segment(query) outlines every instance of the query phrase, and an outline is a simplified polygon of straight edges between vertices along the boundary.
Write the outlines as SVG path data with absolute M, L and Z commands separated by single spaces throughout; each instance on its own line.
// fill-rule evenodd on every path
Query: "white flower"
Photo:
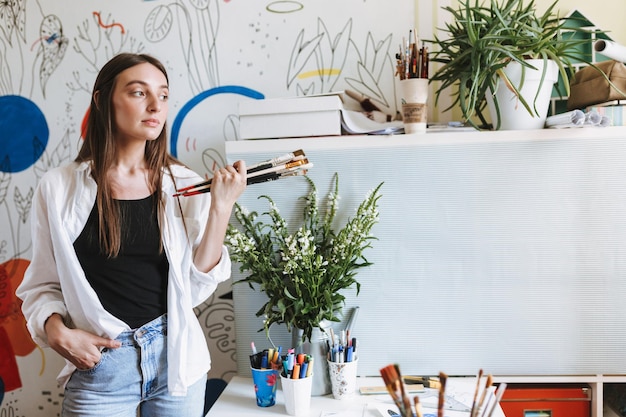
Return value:
M 235 208 L 235 215 L 241 230 L 230 224 L 225 241 L 231 250 L 231 258 L 240 264 L 240 271 L 250 274 L 239 282 L 257 283 L 270 300 L 258 311 L 257 316 L 265 314 L 264 326 L 267 331 L 273 323 L 285 323 L 288 327 L 297 326 L 305 330 L 305 335 L 310 336 L 310 329 L 323 320 L 338 320 L 336 314 L 344 297 L 339 292 L 356 284 L 358 293 L 359 285 L 355 278 L 355 270 L 369 264 L 363 256 L 363 251 L 370 247 L 372 226 L 378 221 L 377 201 L 380 197 L 378 193 L 382 183 L 373 191 L 368 192 L 366 199 L 359 205 L 353 218 L 348 220 L 344 226 L 335 230 L 333 221 L 338 211 L 338 177 L 335 176 L 334 186 L 327 197 L 325 213 L 321 218 L 318 209 L 317 189 L 309 178 L 305 177 L 311 186 L 309 193 L 305 197 L 302 224 L 294 231 L 288 229 L 288 225 L 273 200 L 267 196 L 261 196 L 269 202 L 269 212 L 257 218 L 256 212 L 250 212 L 237 204 Z M 262 218 L 270 218 L 266 223 Z

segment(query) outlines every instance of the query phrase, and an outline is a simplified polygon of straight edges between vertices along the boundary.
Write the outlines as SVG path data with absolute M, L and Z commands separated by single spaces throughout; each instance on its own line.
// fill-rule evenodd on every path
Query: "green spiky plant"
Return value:
M 436 81 L 440 82 L 435 93 L 435 104 L 443 91 L 452 87 L 454 102 L 444 112 L 459 105 L 464 119 L 477 129 L 489 126 L 483 113 L 486 106 L 486 95 L 496 90 L 497 82 L 504 82 L 530 114 L 536 114 L 534 103 L 521 96 L 518 88 L 508 78 L 503 69 L 511 62 L 517 62 L 522 65 L 522 69 L 535 68 L 526 60 L 530 59 L 553 60 L 556 64 L 564 84 L 564 91 L 558 91 L 562 95 L 569 96 L 569 80 L 574 71 L 574 64 L 581 63 L 590 64 L 589 57 L 582 52 L 582 46 L 590 46 L 593 33 L 601 33 L 570 24 L 574 18 L 559 17 L 554 11 L 557 0 L 542 14 L 537 13 L 534 0 L 459 0 L 458 9 L 448 6 L 442 8 L 452 14 L 452 20 L 444 26 L 443 35 L 430 41 L 434 46 L 430 56 L 430 61 L 441 64 L 431 78 L 431 82 Z M 497 114 L 498 128 L 500 119 L 498 102 L 494 100 Z M 480 127 L 475 120 L 475 115 L 481 121 Z M 545 64 L 541 82 L 545 75 Z

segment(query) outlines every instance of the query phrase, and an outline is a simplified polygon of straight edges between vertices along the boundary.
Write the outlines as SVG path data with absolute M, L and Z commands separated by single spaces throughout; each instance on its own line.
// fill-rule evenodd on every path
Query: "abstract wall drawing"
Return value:
M 377 41 L 371 32 L 367 32 L 364 44 L 352 39 L 353 20 L 349 19 L 345 25 L 337 34 L 333 35 L 322 20 L 318 19 L 317 32 L 312 38 L 306 39 L 304 29 L 298 34 L 291 53 L 287 76 L 287 89 L 295 87 L 297 95 L 308 95 L 336 91 L 338 83 L 342 80 L 353 89 L 369 97 L 383 109 L 396 111 L 394 89 L 388 87 L 393 86 L 394 60 L 391 54 L 392 35 L 388 33 L 384 39 Z M 345 68 L 350 56 L 350 72 Z

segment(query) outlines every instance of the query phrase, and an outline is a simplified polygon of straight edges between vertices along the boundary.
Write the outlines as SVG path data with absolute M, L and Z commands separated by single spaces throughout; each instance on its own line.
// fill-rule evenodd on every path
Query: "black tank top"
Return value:
M 144 199 L 136 200 L 118 200 L 122 221 L 122 241 L 119 255 L 114 258 L 109 258 L 101 252 L 98 239 L 98 223 L 97 206 L 94 205 L 84 229 L 74 243 L 74 248 L 89 283 L 93 287 L 105 309 L 112 314 L 125 322 L 132 328 L 137 328 L 167 312 L 167 276 L 169 264 L 165 253 L 159 250 L 160 236 L 155 206 L 156 193 Z

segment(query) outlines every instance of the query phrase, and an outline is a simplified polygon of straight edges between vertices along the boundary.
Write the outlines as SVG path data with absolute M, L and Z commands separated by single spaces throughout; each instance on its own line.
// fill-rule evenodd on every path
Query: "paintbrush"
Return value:
M 401 390 L 401 395 L 405 413 L 408 417 L 412 415 L 411 408 L 411 403 L 409 398 L 406 392 L 405 386 L 399 367 L 399 365 L 395 364 L 394 367 L 396 371 L 397 378 L 399 382 Z
M 472 407 L 470 413 L 470 417 L 474 417 L 476 411 L 478 396 L 478 394 L 480 390 L 480 384 L 483 374 L 483 369 L 481 368 L 478 373 L 477 381 L 474 395 L 473 400 Z
M 419 396 L 417 395 L 414 396 L 415 415 L 417 417 L 423 417 L 423 414 L 421 404 L 419 400 Z
M 486 381 L 485 386 L 482 392 L 480 400 L 475 411 L 475 415 L 478 416 L 479 410 L 481 410 L 482 409 L 489 389 L 492 385 L 493 381 L 493 378 L 491 374 L 489 374 Z
M 345 91 L 346 95 L 355 100 L 359 103 L 363 110 L 367 112 L 376 111 L 382 112 L 382 110 L 372 102 L 370 98 L 369 98 L 363 94 L 360 94 L 354 91 L 346 89 Z
M 439 389 L 438 408 L 437 412 L 438 410 L 437 416 L 440 417 L 444 417 L 445 395 L 445 389 L 447 380 L 447 376 L 445 373 L 441 372 L 439 374 L 439 378 L 441 383 L 441 387 Z
M 397 369 L 395 365 L 388 365 L 380 370 L 381 375 L 388 391 L 394 402 L 398 408 L 402 417 L 411 417 L 411 414 L 407 414 L 402 396 L 401 380 L 397 372 Z

